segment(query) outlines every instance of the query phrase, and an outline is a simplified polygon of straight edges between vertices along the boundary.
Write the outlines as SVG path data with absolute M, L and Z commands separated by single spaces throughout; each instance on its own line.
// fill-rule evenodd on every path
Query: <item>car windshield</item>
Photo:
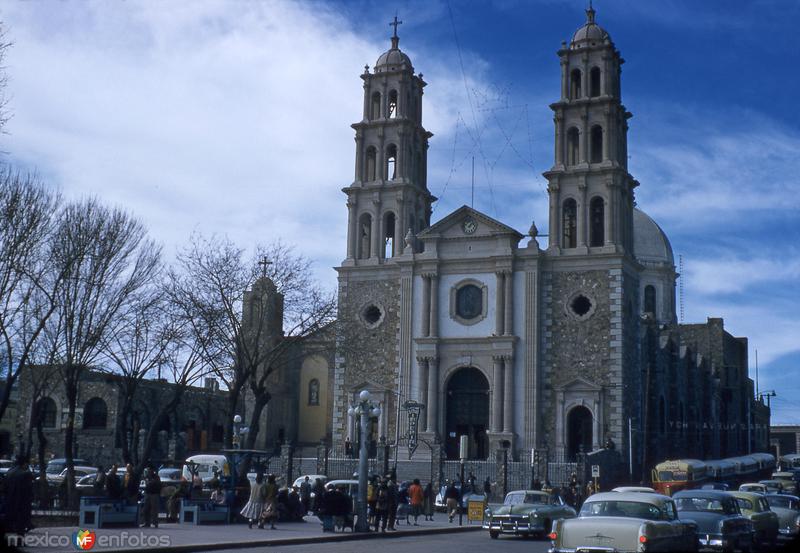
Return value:
M 507 496 L 505 500 L 505 505 L 532 504 L 549 504 L 548 496 L 544 494 L 532 494 L 514 493 Z
M 46 469 L 46 473 L 51 474 L 59 474 L 64 470 L 65 466 L 65 464 L 58 463 L 58 464 L 51 463 L 47 465 Z
M 176 480 L 180 479 L 181 472 L 179 470 L 171 469 L 163 469 L 159 471 L 159 477 L 162 479 L 171 479 Z
M 601 516 L 608 516 L 634 518 L 639 518 L 651 520 L 659 520 L 663 518 L 661 510 L 655 505 L 649 503 L 629 501 L 592 501 L 594 502 L 585 502 L 580 512 L 580 517 Z
M 735 501 L 712 498 L 696 497 L 682 497 L 680 498 L 675 498 L 676 505 L 679 512 L 692 511 L 699 511 L 712 512 L 731 515 L 738 514 Z
M 743 498 L 737 498 L 737 501 L 739 505 L 742 510 L 753 510 L 753 504 L 750 500 Z
M 767 497 L 767 501 L 770 507 L 782 508 L 798 510 L 798 505 L 796 501 L 790 498 L 786 497 L 776 497 Z

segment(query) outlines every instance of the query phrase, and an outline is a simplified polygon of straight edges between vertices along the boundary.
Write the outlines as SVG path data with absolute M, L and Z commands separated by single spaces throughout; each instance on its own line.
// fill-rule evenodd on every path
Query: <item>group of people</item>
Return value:
M 596 493 L 594 482 L 590 479 L 584 488 L 577 479 L 577 473 L 573 472 L 567 485 L 560 489 L 552 486 L 548 479 L 543 483 L 537 478 L 533 478 L 530 489 L 546 491 L 551 494 L 560 495 L 564 502 L 577 510 L 581 507 L 586 498 Z
M 249 500 L 245 505 L 240 514 L 248 521 L 248 527 L 252 528 L 255 523 L 259 529 L 263 529 L 268 522 L 271 529 L 276 529 L 275 522 L 278 517 L 278 486 L 276 482 L 276 478 L 274 474 L 269 474 L 265 482 L 264 474 L 260 472 L 256 476 L 255 481 L 251 483 Z

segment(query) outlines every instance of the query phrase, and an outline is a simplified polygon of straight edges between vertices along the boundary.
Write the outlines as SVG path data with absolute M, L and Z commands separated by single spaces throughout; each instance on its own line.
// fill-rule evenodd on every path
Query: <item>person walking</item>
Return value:
M 278 495 L 279 489 L 276 482 L 276 478 L 274 474 L 270 474 L 268 477 L 267 482 L 264 488 L 264 508 L 261 514 L 261 522 L 258 527 L 263 528 L 264 523 L 269 522 L 271 529 L 276 529 L 275 522 L 278 517 Z
M 459 491 L 456 487 L 454 482 L 448 481 L 445 491 L 445 496 L 446 507 L 448 514 L 449 522 L 452 523 L 454 516 L 458 513 L 459 503 Z
M 487 501 L 491 495 L 491 491 L 492 485 L 489 476 L 487 476 L 483 484 L 483 492 L 486 497 Z
M 418 518 L 422 512 L 424 501 L 424 492 L 421 486 L 419 479 L 414 479 L 412 484 L 409 488 L 408 492 L 409 496 L 409 501 L 411 508 L 411 514 L 414 518 L 414 522 L 413 525 L 418 526 Z
M 129 462 L 126 466 L 126 470 L 123 482 L 123 489 L 129 504 L 135 504 L 138 502 L 139 486 L 134 474 L 134 466 Z
M 314 499 L 312 507 L 312 511 L 315 515 L 319 508 L 319 503 L 321 499 L 325 493 L 325 487 L 321 478 L 316 478 L 312 490 L 314 494 Z
M 105 494 L 106 482 L 106 476 L 104 468 L 102 465 L 98 465 L 97 470 L 93 484 L 94 492 L 95 496 L 102 496 Z
M 375 503 L 375 513 L 374 520 L 375 532 L 381 531 L 386 533 L 388 510 L 388 492 L 387 485 L 383 482 L 381 482 L 377 485 Z
M 107 475 L 105 484 L 107 496 L 111 499 L 120 499 L 123 493 L 122 484 L 117 474 L 118 468 L 118 464 L 113 464 Z
M 303 481 L 300 485 L 299 492 L 300 499 L 304 513 L 303 516 L 309 512 L 310 508 L 311 482 L 309 476 L 306 476 Z
M 249 499 L 240 513 L 244 517 L 248 520 L 248 528 L 252 528 L 253 524 L 258 523 L 259 528 L 263 527 L 260 518 L 264 507 L 265 487 L 263 474 L 259 472 L 256 477 L 255 481 L 250 484 L 250 494 Z
M 388 519 L 387 524 L 388 530 L 392 531 L 396 530 L 396 522 L 399 499 L 399 494 L 397 484 L 390 474 L 386 477 L 388 481 L 387 486 L 387 517 Z
M 433 521 L 434 508 L 435 500 L 434 490 L 431 482 L 428 482 L 424 488 L 424 492 L 423 513 L 426 521 Z
M 5 517 L 5 530 L 12 533 L 23 535 L 33 528 L 31 521 L 33 494 L 33 476 L 28 467 L 28 459 L 22 455 L 18 455 L 15 459 L 14 466 L 6 473 L 4 481 L 5 485 L 6 512 Z
M 158 519 L 160 507 L 160 502 L 161 482 L 157 471 L 151 466 L 146 469 L 145 480 L 145 496 L 143 513 L 144 521 L 141 527 L 151 527 L 158 528 Z

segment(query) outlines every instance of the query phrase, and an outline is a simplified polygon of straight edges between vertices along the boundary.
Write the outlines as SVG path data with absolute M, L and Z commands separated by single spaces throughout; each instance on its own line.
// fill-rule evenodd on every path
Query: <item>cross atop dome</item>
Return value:
M 592 0 L 589 0 L 589 5 L 588 9 L 585 10 L 587 18 L 587 23 L 590 24 L 594 24 L 595 22 L 595 16 L 596 12 L 594 9 L 592 4 Z
M 397 26 L 403 24 L 403 22 L 397 18 L 397 13 L 394 17 L 393 21 L 388 24 L 394 28 L 393 32 L 393 36 L 391 37 L 392 45 L 393 50 L 398 48 L 399 38 L 397 34 Z

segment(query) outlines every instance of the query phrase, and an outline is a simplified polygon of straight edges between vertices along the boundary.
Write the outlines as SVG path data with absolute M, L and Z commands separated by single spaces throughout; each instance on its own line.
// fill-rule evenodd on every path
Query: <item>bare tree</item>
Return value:
M 11 389 L 28 363 L 33 350 L 47 322 L 56 308 L 56 295 L 63 282 L 68 263 L 58 267 L 54 265 L 50 246 L 56 215 L 60 202 L 59 197 L 45 188 L 33 175 L 20 175 L 7 167 L 0 172 L 0 359 L 6 385 L 0 398 L 0 421 L 4 415 L 9 404 Z M 3 51 L 0 44 L 0 60 Z
M 197 328 L 193 328 L 193 323 L 182 318 L 178 307 L 171 304 L 170 309 L 176 309 L 175 313 L 169 313 L 166 318 L 169 323 L 167 333 L 170 338 L 164 342 L 166 346 L 159 356 L 165 379 L 170 383 L 157 389 L 158 398 L 156 402 L 159 407 L 154 416 L 142 446 L 142 454 L 134 468 L 134 477 L 138 480 L 143 470 L 150 461 L 150 457 L 155 445 L 159 430 L 162 426 L 178 409 L 188 388 L 200 382 L 202 378 L 209 374 L 209 366 L 205 360 L 204 352 L 206 348 L 208 337 L 197 340 L 196 336 L 200 335 Z
M 10 117 L 8 110 L 8 98 L 5 92 L 8 78 L 5 69 L 5 56 L 12 43 L 6 39 L 5 25 L 0 21 L 0 132 L 4 132 L 3 130 Z
M 150 285 L 134 298 L 130 306 L 121 313 L 118 319 L 118 324 L 112 326 L 102 339 L 103 355 L 109 362 L 107 370 L 119 376 L 115 381 L 120 393 L 120 401 L 117 413 L 117 439 L 121 446 L 123 460 L 126 464 L 133 462 L 132 451 L 137 438 L 133 417 L 133 406 L 140 383 L 145 379 L 150 377 L 153 371 L 165 362 L 165 355 L 176 335 L 174 321 L 170 318 L 161 287 Z
M 119 321 L 120 316 L 140 292 L 156 275 L 160 266 L 160 249 L 146 237 L 146 232 L 142 224 L 123 211 L 104 207 L 96 200 L 90 199 L 67 206 L 61 216 L 52 245 L 53 256 L 57 267 L 65 269 L 65 284 L 58 291 L 56 316 L 50 320 L 56 358 L 61 370 L 68 407 L 64 436 L 69 500 L 74 499 L 74 435 L 76 404 L 80 380 L 85 371 L 96 362 L 102 350 L 102 340 Z
M 229 240 L 217 237 L 207 239 L 194 234 L 188 247 L 179 254 L 177 266 L 170 276 L 173 283 L 172 300 L 184 310 L 185 316 L 203 323 L 198 329 L 210 337 L 204 349 L 207 362 L 228 389 L 226 446 L 232 446 L 232 420 L 246 387 L 254 394 L 254 409 L 250 415 L 250 430 L 245 445 L 252 448 L 258 429 L 260 416 L 269 401 L 273 383 L 270 378 L 281 364 L 289 361 L 290 346 L 317 332 L 335 317 L 335 296 L 320 291 L 310 278 L 310 262 L 279 242 L 267 247 L 258 247 L 254 256 L 247 256 Z

